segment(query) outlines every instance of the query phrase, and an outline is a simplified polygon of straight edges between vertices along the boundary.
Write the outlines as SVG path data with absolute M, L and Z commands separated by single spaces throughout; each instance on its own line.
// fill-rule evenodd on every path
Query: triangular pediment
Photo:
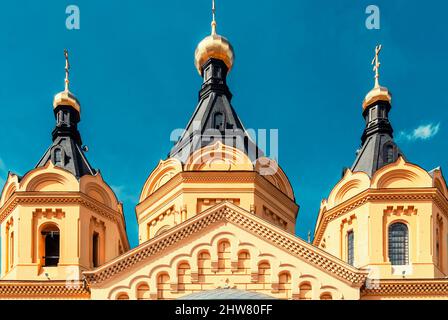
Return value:
M 193 251 L 198 249 L 201 243 L 207 244 L 213 252 L 214 241 L 222 234 L 228 238 L 235 238 L 235 244 L 231 244 L 232 248 L 241 245 L 242 248 L 252 246 L 256 249 L 257 254 L 252 253 L 252 277 L 256 277 L 254 271 L 262 260 L 276 264 L 276 270 L 273 274 L 283 268 L 293 270 L 297 267 L 304 271 L 298 272 L 302 275 L 307 275 L 320 281 L 325 282 L 324 278 L 328 278 L 334 288 L 335 283 L 359 289 L 364 283 L 368 273 L 352 267 L 308 243 L 274 226 L 268 222 L 228 202 L 224 202 L 179 225 L 95 270 L 84 273 L 88 282 L 92 288 L 105 288 L 120 283 L 132 282 L 131 278 L 135 277 L 147 279 L 148 283 L 154 283 L 151 287 L 156 285 L 155 274 L 150 265 L 167 270 L 167 274 L 177 276 L 175 271 L 170 271 L 170 263 L 179 260 L 186 261 L 194 255 Z M 211 251 L 211 259 L 217 274 L 219 273 L 219 257 Z M 193 278 L 198 268 L 194 258 L 190 264 Z M 232 268 L 238 264 L 237 258 L 228 256 L 232 263 Z M 258 260 L 255 262 L 255 254 Z

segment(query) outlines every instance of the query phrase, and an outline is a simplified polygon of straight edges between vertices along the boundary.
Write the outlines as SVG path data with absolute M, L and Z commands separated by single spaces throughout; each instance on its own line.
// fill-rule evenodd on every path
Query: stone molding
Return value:
M 288 233 L 280 228 L 274 226 L 269 223 L 230 203 L 224 202 L 214 207 L 176 227 L 138 247 L 124 255 L 95 270 L 83 272 L 89 284 L 96 285 L 108 280 L 120 273 L 145 260 L 163 251 L 168 249 L 191 235 L 197 233 L 211 225 L 217 222 L 224 221 L 232 223 L 239 226 L 298 258 L 326 272 L 355 287 L 361 287 L 365 282 L 368 272 L 356 269 L 337 259 L 325 252 Z
M 436 296 L 448 296 L 448 279 L 411 279 L 403 280 L 399 280 L 381 280 L 376 284 L 374 288 L 363 288 L 361 292 L 361 296 Z
M 318 223 L 313 243 L 317 246 L 319 245 L 326 229 L 329 223 L 330 222 L 351 211 L 360 207 L 366 203 L 384 201 L 386 206 L 388 201 L 434 201 L 439 207 L 443 209 L 442 211 L 447 213 L 448 218 L 448 201 L 436 188 L 424 188 L 426 189 L 394 190 L 385 190 L 381 189 L 377 190 L 369 189 L 363 192 L 342 204 L 325 212 Z
M 36 281 L 0 281 L 0 296 L 2 299 L 15 298 L 38 298 L 69 299 L 74 298 L 78 299 L 81 298 L 90 299 L 90 292 L 85 283 L 83 282 L 49 281 L 42 282 Z

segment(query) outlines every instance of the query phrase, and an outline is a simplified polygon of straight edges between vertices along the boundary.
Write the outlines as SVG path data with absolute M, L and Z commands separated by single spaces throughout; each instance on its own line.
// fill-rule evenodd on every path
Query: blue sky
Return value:
M 236 62 L 228 81 L 234 97 L 233 105 L 247 128 L 279 130 L 279 162 L 290 179 L 301 208 L 297 225 L 298 235 L 304 238 L 313 228 L 320 204 L 340 178 L 343 167 L 349 167 L 354 160 L 364 125 L 361 113 L 362 100 L 373 84 L 371 61 L 375 44 L 383 43 L 381 83 L 393 91 L 394 97 L 391 119 L 402 149 L 409 160 L 429 170 L 438 166 L 447 167 L 447 146 L 448 96 L 446 92 L 448 68 L 448 33 L 444 22 L 448 3 L 432 0 L 422 1 L 388 0 L 381 1 L 273 0 L 218 0 L 218 32 L 229 38 L 236 52 Z M 22 174 L 33 168 L 50 144 L 53 126 L 52 101 L 54 94 L 63 89 L 64 68 L 63 49 L 67 47 L 71 51 L 72 74 L 72 90 L 81 101 L 83 110 L 80 128 L 84 142 L 90 149 L 87 155 L 94 167 L 99 169 L 124 203 L 129 236 L 132 245 L 137 245 L 137 228 L 134 208 L 145 180 L 161 159 L 166 158 L 172 144 L 169 139 L 171 130 L 185 126 L 195 108 L 201 81 L 193 65 L 194 48 L 210 31 L 210 0 L 133 1 L 77 0 L 72 1 L 21 1 L 2 3 L 0 13 L 0 179 L 5 179 L 8 169 Z M 72 3 L 81 9 L 81 30 L 70 31 L 65 28 L 65 8 Z M 381 8 L 381 29 L 372 31 L 365 28 L 365 8 L 372 3 Z

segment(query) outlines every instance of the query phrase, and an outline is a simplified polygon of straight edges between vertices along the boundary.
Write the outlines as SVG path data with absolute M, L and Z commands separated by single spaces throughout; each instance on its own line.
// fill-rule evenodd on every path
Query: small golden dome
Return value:
M 63 91 L 54 96 L 53 106 L 55 110 L 58 106 L 70 106 L 72 107 L 80 113 L 81 113 L 81 109 L 80 104 L 77 98 L 69 91 Z
M 391 103 L 392 99 L 392 95 L 386 87 L 378 86 L 377 86 L 369 92 L 365 98 L 363 104 L 363 110 L 375 103 L 379 101 L 384 101 L 390 103 Z
M 234 53 L 233 48 L 229 41 L 224 37 L 221 36 L 216 33 L 216 23 L 215 20 L 212 24 L 212 34 L 201 41 L 197 47 L 195 53 L 195 65 L 200 75 L 202 75 L 202 66 L 211 58 L 222 60 L 226 65 L 230 71 L 233 65 L 234 61 Z

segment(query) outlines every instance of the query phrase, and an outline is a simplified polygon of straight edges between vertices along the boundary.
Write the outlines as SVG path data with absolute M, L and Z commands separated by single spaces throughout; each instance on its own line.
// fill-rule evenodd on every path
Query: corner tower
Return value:
M 111 189 L 103 179 L 100 172 L 93 169 L 85 156 L 80 133 L 77 126 L 80 121 L 81 109 L 79 101 L 69 90 L 69 66 L 68 53 L 65 50 L 66 66 L 65 90 L 55 96 L 53 105 L 56 125 L 52 133 L 52 143 L 34 169 L 21 176 L 10 173 L 0 198 L 0 212 L 2 257 L 1 280 L 18 280 L 22 281 L 35 280 L 82 280 L 82 271 L 97 267 L 129 249 L 122 206 Z
M 375 51 L 375 57 L 373 61 L 375 76 L 375 88 L 368 93 L 363 103 L 363 115 L 367 124 L 362 137 L 363 145 L 352 168 L 345 171 L 342 178 L 333 189 L 328 198 L 322 201 L 315 232 L 314 244 L 355 267 L 370 270 L 372 279 L 424 279 L 445 278 L 448 274 L 448 260 L 446 240 L 448 236 L 448 195 L 446 183 L 440 168 L 429 171 L 407 161 L 399 148 L 393 139 L 393 130 L 389 120 L 389 112 L 391 108 L 391 95 L 388 89 L 379 85 L 379 54 L 382 46 L 378 46 Z
M 234 51 L 230 42 L 216 32 L 215 5 L 213 1 L 213 14 L 211 34 L 200 42 L 195 53 L 195 65 L 203 80 L 199 95 L 198 105 L 182 136 L 170 152 L 168 159 L 159 163 L 144 185 L 136 212 L 139 225 L 139 239 L 141 243 L 158 236 L 179 224 L 184 222 L 223 202 L 230 202 L 252 213 L 261 217 L 293 234 L 298 210 L 292 188 L 287 177 L 275 161 L 264 157 L 262 152 L 248 134 L 231 103 L 232 95 L 227 84 L 227 77 L 234 64 Z
M 388 164 L 393 163 L 400 157 L 405 158 L 403 154 L 393 139 L 393 129 L 389 119 L 389 113 L 391 110 L 391 104 L 392 96 L 387 88 L 380 86 L 379 81 L 379 67 L 380 69 L 379 54 L 382 50 L 382 46 L 378 46 L 375 50 L 375 57 L 373 61 L 375 76 L 375 86 L 367 95 L 363 103 L 363 116 L 366 122 L 366 127 L 362 136 L 362 144 L 361 148 L 358 152 L 357 157 L 351 169 L 354 172 L 364 172 L 371 176 L 381 168 Z

